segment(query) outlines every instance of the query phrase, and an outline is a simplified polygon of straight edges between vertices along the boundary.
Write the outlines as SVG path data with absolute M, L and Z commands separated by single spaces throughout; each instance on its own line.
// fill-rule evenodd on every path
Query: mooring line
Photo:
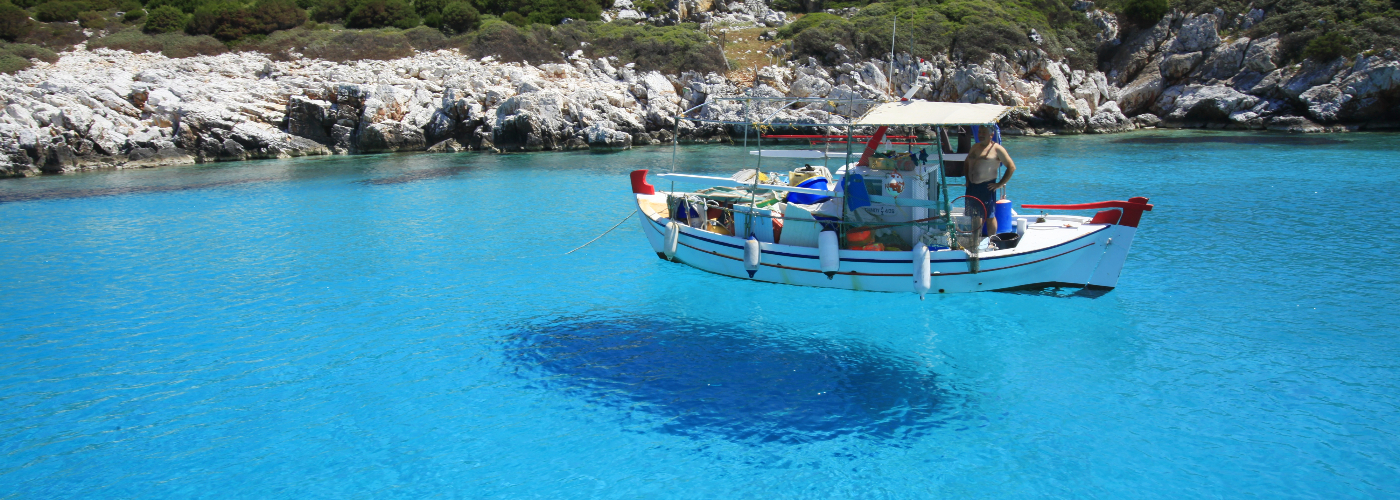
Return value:
M 637 209 L 606 231 L 588 242 L 564 254 L 565 255 L 571 254 L 578 250 L 579 250 L 596 241 L 618 227 L 629 219 L 638 212 L 639 209 Z

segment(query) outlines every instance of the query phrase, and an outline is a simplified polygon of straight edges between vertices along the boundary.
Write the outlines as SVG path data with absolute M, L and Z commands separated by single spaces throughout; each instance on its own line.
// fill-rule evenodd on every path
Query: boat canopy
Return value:
M 933 102 L 917 100 L 884 103 L 875 107 L 852 124 L 858 126 L 945 126 L 994 124 L 1013 109 L 1013 107 L 991 104 Z

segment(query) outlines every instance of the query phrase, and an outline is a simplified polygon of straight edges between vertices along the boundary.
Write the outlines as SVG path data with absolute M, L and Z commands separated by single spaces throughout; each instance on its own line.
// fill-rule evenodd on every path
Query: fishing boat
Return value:
M 1005 198 L 986 208 L 975 198 L 949 195 L 950 187 L 957 188 L 968 143 L 978 127 L 993 127 L 1014 108 L 991 104 L 933 102 L 907 99 L 888 102 L 839 102 L 849 110 L 863 110 L 859 116 L 832 123 L 800 123 L 805 127 L 846 132 L 803 136 L 825 145 L 824 150 L 763 149 L 760 133 L 755 165 L 727 177 L 672 172 L 650 176 L 648 170 L 633 171 L 630 178 L 644 235 L 658 257 L 719 275 L 771 283 L 885 292 L 947 293 L 1066 287 L 1108 290 L 1115 288 L 1144 212 L 1153 210 L 1146 197 L 1075 204 L 1022 204 L 1020 213 Z M 797 99 L 739 97 L 745 107 L 744 120 L 707 120 L 771 131 L 773 110 L 819 104 L 830 110 L 840 107 Z M 935 143 L 917 143 L 918 132 L 933 130 Z M 988 217 L 995 217 L 1001 234 L 986 234 Z M 771 170 L 777 161 L 780 171 L 763 172 L 765 158 Z M 831 151 L 831 143 L 845 144 L 845 151 Z M 702 110 L 693 120 L 707 121 Z M 856 130 L 873 131 L 867 135 L 852 135 Z M 953 148 L 950 131 L 960 139 Z M 652 182 L 670 186 L 661 191 Z M 863 140 L 863 151 L 853 150 Z

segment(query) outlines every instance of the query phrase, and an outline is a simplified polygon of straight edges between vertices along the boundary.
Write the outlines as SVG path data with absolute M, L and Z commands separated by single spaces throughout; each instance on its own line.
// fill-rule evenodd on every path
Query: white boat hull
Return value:
M 968 254 L 961 250 L 928 251 L 929 293 L 949 293 L 1056 287 L 1114 288 L 1129 251 L 1136 228 L 1117 224 L 1091 224 L 1086 217 L 1054 216 L 1044 223 L 1031 223 L 1017 248 L 981 253 L 978 272 L 973 273 Z M 744 262 L 745 240 L 679 224 L 680 228 L 673 260 L 709 272 L 736 278 L 775 283 L 879 292 L 917 292 L 912 251 L 879 251 L 839 250 L 840 267 L 830 278 L 821 271 L 819 248 L 759 242 L 760 258 L 757 272 L 750 277 Z M 664 259 L 668 217 L 643 210 L 642 201 L 664 204 L 665 194 L 638 194 L 638 220 L 653 250 Z

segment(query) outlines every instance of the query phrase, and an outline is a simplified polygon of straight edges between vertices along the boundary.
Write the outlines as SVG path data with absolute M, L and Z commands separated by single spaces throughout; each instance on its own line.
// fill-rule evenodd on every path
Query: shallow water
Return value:
M 715 276 L 655 258 L 633 221 L 573 255 L 562 256 L 630 213 L 628 170 L 670 166 L 668 147 L 609 154 L 403 155 L 320 158 L 82 174 L 0 182 L 0 296 L 0 498 L 333 497 L 607 498 L 952 497 L 1011 498 L 1394 497 L 1400 494 L 1400 345 L 1395 338 L 1400 272 L 1386 260 L 1398 237 L 1384 222 L 1400 216 L 1400 136 L 1363 133 L 1329 136 L 1339 144 L 1231 143 L 1238 134 L 1163 131 L 1115 137 L 1008 138 L 1007 146 L 1020 165 L 1009 194 L 1018 203 L 1070 203 L 1149 196 L 1158 209 L 1146 214 L 1117 290 L 1100 295 L 1047 292 L 915 296 L 790 287 Z M 720 173 L 753 164 L 743 147 L 682 147 L 682 171 Z M 1117 143 L 1122 137 L 1169 139 L 1175 144 Z

